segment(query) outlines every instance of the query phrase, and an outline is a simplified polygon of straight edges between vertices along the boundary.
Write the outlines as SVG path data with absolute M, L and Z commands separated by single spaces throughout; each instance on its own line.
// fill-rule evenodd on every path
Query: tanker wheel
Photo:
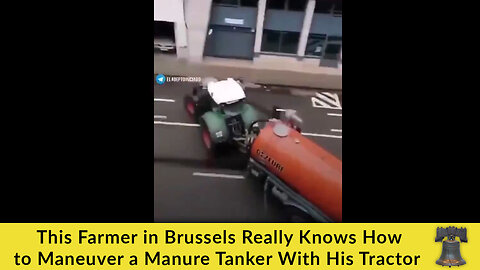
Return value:
M 264 183 L 266 178 L 266 175 L 254 165 L 249 163 L 247 166 L 246 170 L 246 174 L 245 174 L 247 178 L 250 178 L 262 183 Z
M 201 131 L 202 141 L 209 154 L 216 156 L 218 153 L 218 144 L 214 142 L 211 138 L 210 134 L 211 134 L 209 129 L 204 120 L 203 119 L 200 121 Z

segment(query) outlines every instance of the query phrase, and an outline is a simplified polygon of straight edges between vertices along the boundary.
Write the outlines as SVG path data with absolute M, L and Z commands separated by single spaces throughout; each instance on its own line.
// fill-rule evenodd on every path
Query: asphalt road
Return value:
M 183 97 L 191 92 L 194 83 L 174 82 L 167 82 L 162 85 L 155 83 L 154 96 L 154 182 L 155 222 L 288 222 L 289 215 L 274 198 L 267 197 L 264 193 L 262 184 L 244 176 L 245 159 L 235 151 L 212 161 L 202 143 L 200 129 L 189 117 L 183 106 Z M 273 87 L 246 88 L 247 101 L 262 112 L 269 113 L 274 105 L 284 109 L 295 109 L 303 120 L 302 133 L 340 159 L 342 158 L 342 123 L 341 96 L 334 93 L 318 93 L 312 90 L 280 89 Z

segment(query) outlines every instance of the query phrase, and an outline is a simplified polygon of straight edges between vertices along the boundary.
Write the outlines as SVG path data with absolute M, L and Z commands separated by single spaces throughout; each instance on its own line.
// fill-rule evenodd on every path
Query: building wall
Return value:
M 285 31 L 291 31 L 301 33 L 297 53 L 290 56 L 296 59 L 297 62 L 316 63 L 322 60 L 309 60 L 304 57 L 306 45 L 309 33 L 319 33 L 342 36 L 342 21 L 341 17 L 334 17 L 330 15 L 313 13 L 313 9 L 315 4 L 315 0 L 309 0 L 306 11 L 290 11 L 269 9 L 265 9 L 265 4 L 267 0 L 259 0 L 259 4 L 258 8 L 227 7 L 221 6 L 212 8 L 212 0 L 154 0 L 154 20 L 174 22 L 175 34 L 177 49 L 177 56 L 195 62 L 202 62 L 204 56 L 206 39 L 210 23 L 229 25 L 221 21 L 226 13 L 231 17 L 235 17 L 235 11 L 239 17 L 245 16 L 255 18 L 251 20 L 243 20 L 246 22 L 257 22 L 257 25 L 247 25 L 242 27 L 250 27 L 255 30 L 256 34 L 254 48 L 255 58 L 253 62 L 261 62 L 263 58 L 272 58 L 272 56 L 264 57 L 259 56 L 265 53 L 261 51 L 262 34 L 265 29 Z M 292 64 L 291 60 L 284 56 L 278 56 L 278 63 Z M 250 14 L 246 11 L 254 10 L 257 14 Z
M 154 19 L 174 22 L 177 48 L 177 58 L 184 59 L 193 65 L 206 65 L 221 66 L 230 63 L 242 64 L 242 68 L 256 70 L 266 68 L 275 73 L 275 70 L 287 72 L 295 71 L 300 73 L 304 72 L 313 74 L 319 72 L 328 76 L 333 76 L 335 82 L 327 84 L 328 88 L 338 83 L 334 88 L 341 88 L 341 78 L 339 82 L 337 76 L 341 76 L 341 53 L 338 68 L 321 67 L 321 58 L 304 57 L 305 48 L 309 33 L 323 32 L 327 31 L 330 34 L 342 35 L 341 17 L 332 18 L 332 16 L 314 13 L 315 0 L 308 0 L 308 4 L 305 12 L 274 10 L 265 9 L 266 0 L 259 0 L 259 6 L 254 8 L 257 14 L 246 14 L 247 18 L 253 18 L 248 25 L 255 34 L 254 51 L 254 56 L 252 60 L 242 60 L 226 58 L 208 57 L 204 55 L 208 31 L 211 23 L 217 25 L 228 25 L 221 13 L 229 13 L 229 18 L 242 17 L 242 13 L 250 8 L 238 8 L 214 7 L 212 13 L 212 0 L 154 0 L 155 11 Z M 284 31 L 293 27 L 296 32 L 300 32 L 300 38 L 298 46 L 298 51 L 294 54 L 286 55 L 262 52 L 261 47 L 263 29 L 275 29 L 279 27 Z M 272 24 L 271 18 L 282 18 L 279 25 Z
M 183 0 L 154 0 L 154 21 L 180 22 L 184 22 Z

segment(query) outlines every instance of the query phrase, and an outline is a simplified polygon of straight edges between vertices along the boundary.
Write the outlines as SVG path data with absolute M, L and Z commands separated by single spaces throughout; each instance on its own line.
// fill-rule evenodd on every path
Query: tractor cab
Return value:
M 198 107 L 202 108 L 201 112 L 210 111 L 218 112 L 229 115 L 237 114 L 239 110 L 242 110 L 242 105 L 246 99 L 246 95 L 243 87 L 240 82 L 232 78 L 227 78 L 229 79 L 219 81 L 215 78 L 211 77 L 202 78 L 202 83 L 193 88 L 193 98 Z
M 228 105 L 236 103 L 245 99 L 246 97 L 243 87 L 237 81 L 232 78 L 228 78 L 227 80 L 217 81 L 212 81 L 208 82 L 207 86 L 207 90 L 210 96 L 214 102 L 218 105 Z

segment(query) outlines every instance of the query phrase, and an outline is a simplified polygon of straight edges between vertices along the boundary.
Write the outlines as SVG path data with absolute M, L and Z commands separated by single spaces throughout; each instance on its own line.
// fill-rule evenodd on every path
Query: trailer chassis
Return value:
M 264 192 L 271 192 L 272 195 L 281 201 L 284 206 L 288 206 L 296 208 L 309 216 L 317 222 L 334 222 L 330 218 L 314 205 L 298 193 L 291 188 L 283 181 L 265 168 L 266 167 L 252 158 L 250 158 L 247 167 L 247 173 L 257 179 L 264 180 Z

